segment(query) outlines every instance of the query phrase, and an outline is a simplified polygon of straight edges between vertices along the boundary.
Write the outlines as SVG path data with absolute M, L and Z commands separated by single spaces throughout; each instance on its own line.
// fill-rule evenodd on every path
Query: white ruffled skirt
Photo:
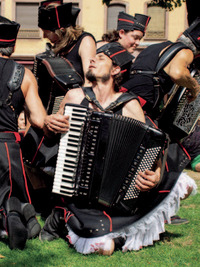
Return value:
M 196 194 L 197 190 L 197 186 L 194 180 L 189 176 L 185 173 L 181 173 L 178 180 L 176 184 L 169 194 L 157 207 L 140 219 L 127 227 L 121 229 L 121 231 L 109 233 L 109 234 L 96 238 L 86 238 L 80 237 L 73 232 L 68 225 L 65 226 L 69 229 L 68 238 L 69 241 L 75 248 L 79 253 L 86 254 L 93 253 L 101 249 L 106 250 L 110 250 L 111 246 L 112 239 L 119 237 L 124 237 L 126 240 L 124 245 L 121 250 L 124 252 L 134 250 L 138 250 L 145 246 L 153 245 L 153 241 L 159 241 L 161 233 L 165 232 L 165 221 L 170 222 L 170 217 L 174 216 L 177 212 L 180 206 L 180 199 L 183 199 L 187 192 L 189 186 L 193 188 L 192 195 Z

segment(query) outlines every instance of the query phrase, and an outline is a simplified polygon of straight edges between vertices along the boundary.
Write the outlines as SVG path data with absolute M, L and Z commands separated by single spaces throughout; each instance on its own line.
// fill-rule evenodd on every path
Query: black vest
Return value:
M 12 95 L 10 95 L 10 89 L 8 86 L 8 82 L 9 82 L 14 70 L 15 63 L 14 61 L 10 59 L 0 58 L 0 131 L 18 131 L 18 121 L 17 123 L 18 116 L 22 110 L 25 100 L 23 94 L 20 86 L 19 89 L 14 91 Z

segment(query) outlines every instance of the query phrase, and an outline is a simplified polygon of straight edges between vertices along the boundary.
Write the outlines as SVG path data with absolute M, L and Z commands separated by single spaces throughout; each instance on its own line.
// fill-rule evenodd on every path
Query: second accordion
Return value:
M 65 115 L 69 115 L 70 130 L 61 136 L 54 179 L 52 192 L 73 198 L 78 201 L 90 203 L 91 205 L 100 204 L 107 207 L 112 207 L 119 204 L 131 206 L 133 201 L 138 198 L 140 192 L 135 186 L 135 182 L 138 172 L 152 169 L 157 161 L 166 145 L 167 139 L 165 134 L 160 130 L 136 120 L 116 114 L 93 111 L 88 108 L 78 105 L 67 104 L 65 107 Z

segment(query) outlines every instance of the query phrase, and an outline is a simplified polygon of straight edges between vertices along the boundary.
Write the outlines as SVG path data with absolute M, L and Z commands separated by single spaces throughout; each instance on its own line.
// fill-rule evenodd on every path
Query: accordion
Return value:
M 52 192 L 65 196 L 73 198 L 80 203 L 87 203 L 95 206 L 98 204 L 111 208 L 117 205 L 132 206 L 133 202 L 138 198 L 140 192 L 135 186 L 135 182 L 138 172 L 153 168 L 155 164 L 166 144 L 167 140 L 165 133 L 146 124 L 130 118 L 110 113 L 105 113 L 94 111 L 79 105 L 73 105 L 67 104 L 65 107 L 65 114 L 69 115 L 70 130 L 66 133 L 61 135 L 54 178 Z
M 172 140 L 179 140 L 184 138 L 189 135 L 192 131 L 199 117 L 200 113 L 200 93 L 194 101 L 188 103 L 187 92 L 187 88 L 180 87 L 175 84 L 171 90 L 172 92 L 168 100 L 165 105 L 161 111 L 161 114 L 158 120 L 158 124 L 159 128 L 168 133 Z M 191 76 L 193 76 L 198 82 L 200 85 L 200 75 L 198 69 L 191 70 Z
M 51 54 L 51 51 L 46 51 L 46 52 L 36 55 L 36 59 L 35 57 L 33 72 L 37 80 L 39 89 L 39 94 L 44 106 L 47 110 L 47 114 L 54 114 L 58 111 L 60 104 L 68 90 L 74 88 L 78 87 L 82 85 L 83 81 L 82 77 L 76 72 L 72 65 L 67 59 L 60 57 L 55 56 Z

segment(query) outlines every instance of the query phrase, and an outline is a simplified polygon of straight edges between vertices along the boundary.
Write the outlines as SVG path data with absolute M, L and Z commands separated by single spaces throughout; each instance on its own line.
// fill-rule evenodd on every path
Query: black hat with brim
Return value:
M 66 28 L 70 26 L 75 26 L 75 23 L 78 15 L 81 9 L 72 7 L 72 2 L 49 8 L 49 9 L 43 6 L 39 6 L 38 21 L 38 25 L 41 29 L 46 30 L 54 31 L 61 28 Z
M 132 63 L 132 61 L 134 58 L 134 56 L 133 56 L 117 42 L 112 42 L 107 44 L 106 44 L 97 49 L 97 54 L 99 53 L 103 53 L 109 57 L 113 62 L 114 64 L 119 65 L 122 71 L 127 65 L 127 64 Z
M 151 18 L 151 17 L 141 14 L 135 14 L 135 17 L 128 14 L 124 12 L 120 12 L 119 11 L 118 20 L 117 30 L 121 30 L 121 29 L 129 31 L 138 30 L 145 34 L 146 29 L 149 22 Z
M 17 22 L 11 21 L 4 17 L 0 16 L 0 47 L 11 47 L 15 46 L 15 44 L 17 36 L 20 26 Z

